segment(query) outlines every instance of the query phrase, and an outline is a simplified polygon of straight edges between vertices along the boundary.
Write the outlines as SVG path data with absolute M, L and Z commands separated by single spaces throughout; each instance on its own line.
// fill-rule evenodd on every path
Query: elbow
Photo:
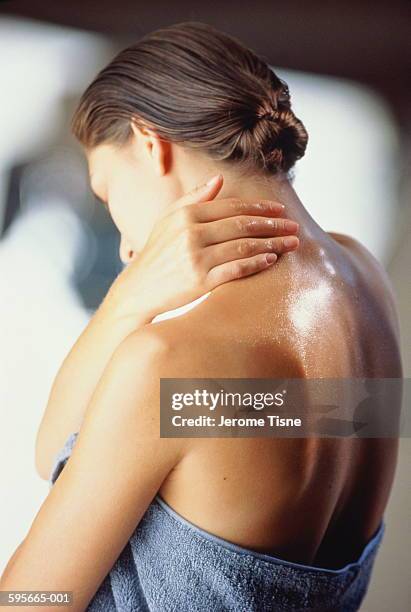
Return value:
M 41 479 L 45 480 L 49 480 L 49 472 L 44 462 L 36 456 L 35 461 L 35 468 L 37 473 Z
M 48 481 L 50 477 L 50 471 L 48 467 L 45 463 L 40 461 L 41 460 L 36 459 L 35 464 L 36 471 L 40 478 L 46 481 Z
M 47 481 L 49 480 L 50 472 L 50 464 L 40 443 L 39 434 L 36 439 L 35 450 L 35 456 L 34 460 L 35 466 L 36 471 L 40 478 Z

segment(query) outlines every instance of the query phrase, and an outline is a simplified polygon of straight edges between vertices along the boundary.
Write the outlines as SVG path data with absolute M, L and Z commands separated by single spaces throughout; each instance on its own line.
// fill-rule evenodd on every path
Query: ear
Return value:
M 148 161 L 152 163 L 154 172 L 159 176 L 164 176 L 169 170 L 171 166 L 171 143 L 160 138 L 153 129 L 144 126 L 140 126 L 132 121 L 131 124 L 131 128 L 137 141 L 141 145 L 143 153 L 148 156 Z

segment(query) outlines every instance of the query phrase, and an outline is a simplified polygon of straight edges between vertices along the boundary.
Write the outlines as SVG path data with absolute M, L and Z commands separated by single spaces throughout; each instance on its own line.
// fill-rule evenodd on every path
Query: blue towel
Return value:
M 385 530 L 385 522 L 381 521 L 379 528 L 364 548 L 358 559 L 340 569 L 330 569 L 289 562 L 273 556 L 248 550 L 211 534 L 203 530 L 186 520 L 157 495 L 152 502 L 117 560 L 87 607 L 87 612 L 293 612 L 299 611 L 322 612 L 350 612 L 358 610 L 367 590 L 376 554 Z M 50 488 L 59 476 L 72 451 L 78 434 L 73 432 L 55 458 L 49 482 Z

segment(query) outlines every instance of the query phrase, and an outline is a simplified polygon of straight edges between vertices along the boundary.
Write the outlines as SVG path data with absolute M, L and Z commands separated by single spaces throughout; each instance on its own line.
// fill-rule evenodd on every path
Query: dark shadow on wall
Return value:
M 80 242 L 76 247 L 73 265 L 74 272 L 70 282 L 79 295 L 85 307 L 90 310 L 95 310 L 102 301 L 114 279 L 123 267 L 119 258 L 119 234 L 110 217 L 102 205 L 98 203 L 85 183 L 85 164 L 74 150 L 61 146 L 55 146 L 28 159 L 22 160 L 10 169 L 3 222 L 0 239 L 4 239 L 8 233 L 13 231 L 13 223 L 25 209 L 32 209 L 38 206 L 64 204 L 80 221 L 83 229 Z

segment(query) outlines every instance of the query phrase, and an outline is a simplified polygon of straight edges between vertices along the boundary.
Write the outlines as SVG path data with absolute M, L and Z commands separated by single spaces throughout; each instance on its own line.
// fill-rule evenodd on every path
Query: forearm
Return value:
M 152 318 L 148 311 L 144 311 L 142 306 L 133 313 L 129 312 L 125 314 L 115 294 L 114 284 L 106 297 L 70 351 L 60 368 L 52 386 L 47 405 L 37 434 L 36 445 L 36 469 L 45 480 L 49 477 L 52 461 L 55 455 L 62 446 L 70 433 L 79 430 L 89 401 L 106 365 L 117 347 L 134 330 L 150 322 Z

